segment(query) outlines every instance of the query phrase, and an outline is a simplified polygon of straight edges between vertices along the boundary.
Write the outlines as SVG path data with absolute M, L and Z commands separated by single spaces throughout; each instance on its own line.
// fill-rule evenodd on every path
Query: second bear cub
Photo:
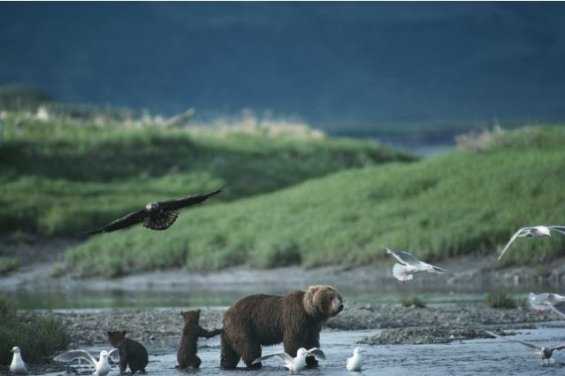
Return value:
M 179 349 L 177 353 L 178 368 L 184 369 L 190 367 L 199 368 L 201 361 L 197 354 L 197 346 L 198 338 L 201 337 L 209 338 L 222 333 L 222 329 L 217 329 L 209 331 L 203 328 L 199 324 L 200 310 L 189 311 L 181 312 L 185 322 L 180 343 Z
M 145 368 L 148 362 L 148 354 L 146 348 L 139 342 L 126 338 L 126 331 L 108 331 L 108 337 L 109 341 L 112 346 L 118 348 L 119 352 L 120 360 L 119 364 L 120 368 L 120 374 L 123 374 L 128 366 L 133 374 L 134 374 L 138 371 L 145 373 Z

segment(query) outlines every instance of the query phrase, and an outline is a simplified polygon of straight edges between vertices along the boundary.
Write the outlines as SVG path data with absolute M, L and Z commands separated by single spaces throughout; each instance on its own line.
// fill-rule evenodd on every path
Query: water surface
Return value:
M 535 355 L 527 348 L 520 344 L 512 343 L 510 338 L 526 340 L 542 344 L 557 344 L 565 337 L 565 328 L 547 328 L 520 331 L 519 335 L 500 339 L 490 339 L 472 340 L 443 345 L 417 345 L 361 346 L 365 349 L 363 375 L 491 375 L 495 374 L 506 375 L 562 375 L 565 371 L 564 366 L 557 362 L 547 367 L 542 366 Z M 218 368 L 220 351 L 218 339 L 201 340 L 199 354 L 202 360 L 201 370 L 179 371 L 174 368 L 176 364 L 176 350 L 172 348 L 161 348 L 149 349 L 151 361 L 147 370 L 149 375 L 164 376 L 181 376 L 186 374 L 211 375 L 234 375 L 234 372 L 223 371 Z M 327 361 L 320 361 L 320 369 L 303 371 L 302 375 L 346 375 L 345 361 L 350 355 L 358 340 L 377 331 L 324 331 L 321 335 L 321 344 L 327 356 Z M 269 359 L 261 371 L 240 371 L 236 375 L 285 375 L 289 373 L 275 359 Z M 283 350 L 281 346 L 264 347 L 264 354 Z M 558 354 L 557 359 L 565 362 L 565 354 Z M 99 351 L 102 347 L 95 347 L 88 350 Z M 110 376 L 119 374 L 117 368 Z M 61 372 L 47 375 L 57 375 Z

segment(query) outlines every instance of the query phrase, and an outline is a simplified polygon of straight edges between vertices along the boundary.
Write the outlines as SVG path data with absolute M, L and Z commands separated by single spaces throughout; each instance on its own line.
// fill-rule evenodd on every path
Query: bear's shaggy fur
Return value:
M 118 348 L 120 359 L 119 367 L 120 365 L 120 374 L 123 374 L 128 366 L 133 374 L 139 371 L 145 374 L 145 368 L 148 362 L 148 354 L 146 348 L 139 342 L 126 338 L 126 331 L 108 331 L 108 337 L 109 341 L 112 346 Z
M 185 322 L 179 347 L 177 354 L 178 368 L 184 369 L 190 367 L 199 368 L 201 361 L 197 354 L 197 346 L 198 338 L 201 337 L 209 338 L 222 333 L 222 329 L 217 329 L 210 331 L 208 331 L 199 325 L 200 310 L 189 311 L 181 312 Z
M 314 347 L 319 347 L 319 335 L 323 323 L 329 318 L 337 315 L 343 308 L 343 299 L 333 286 L 309 286 L 306 292 L 302 291 L 295 291 L 285 296 L 263 295 L 253 295 L 242 298 L 229 308 L 224 315 L 223 325 L 223 333 L 221 339 L 221 367 L 225 369 L 234 369 L 242 358 L 248 368 L 261 368 L 261 363 L 252 364 L 253 361 L 261 356 L 261 346 L 277 344 L 283 342 L 285 352 L 292 356 L 296 356 L 297 350 L 301 347 L 308 349 Z M 307 361 L 308 368 L 317 367 L 317 362 L 315 358 L 309 357 Z

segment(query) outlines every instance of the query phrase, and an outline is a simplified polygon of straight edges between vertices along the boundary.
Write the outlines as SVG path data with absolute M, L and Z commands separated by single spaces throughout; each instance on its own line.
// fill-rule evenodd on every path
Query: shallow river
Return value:
M 565 373 L 565 367 L 558 362 L 554 362 L 551 366 L 542 366 L 532 352 L 521 344 L 512 343 L 508 338 L 502 339 L 490 339 L 472 340 L 444 345 L 420 345 L 362 346 L 365 350 L 363 375 L 502 375 L 561 375 Z M 147 370 L 149 375 L 177 376 L 185 374 L 212 375 L 234 375 L 234 372 L 223 371 L 218 368 L 219 360 L 219 340 L 215 339 L 201 342 L 199 352 L 202 362 L 201 370 L 184 372 L 175 370 L 176 360 L 175 349 L 150 349 L 150 363 Z M 364 336 L 375 333 L 375 331 L 324 331 L 321 336 L 321 343 L 327 357 L 327 361 L 320 361 L 320 369 L 304 371 L 303 375 L 344 375 L 348 373 L 344 367 L 345 361 L 355 346 L 355 342 Z M 565 328 L 543 328 L 541 329 L 520 331 L 520 334 L 510 338 L 532 341 L 542 344 L 555 344 L 565 337 Z M 287 371 L 274 359 L 269 359 L 262 370 L 256 371 L 237 372 L 238 375 L 286 375 Z M 280 346 L 264 348 L 264 354 L 281 350 Z M 565 353 L 556 356 L 559 361 L 565 362 Z M 119 371 L 115 369 L 110 375 L 118 375 Z M 46 374 L 61 376 L 62 372 Z M 100 346 L 89 350 L 100 351 Z

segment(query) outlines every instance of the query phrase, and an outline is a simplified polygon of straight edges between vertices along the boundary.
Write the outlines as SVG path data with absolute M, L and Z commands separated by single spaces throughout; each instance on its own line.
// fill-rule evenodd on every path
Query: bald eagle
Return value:
M 166 230 L 175 222 L 179 214 L 178 211 L 183 208 L 198 204 L 204 202 L 210 197 L 220 193 L 222 189 L 217 190 L 206 194 L 189 196 L 173 200 L 149 203 L 142 209 L 128 214 L 115 220 L 96 230 L 89 232 L 88 235 L 92 235 L 107 232 L 111 232 L 129 227 L 142 222 L 144 227 L 154 230 Z

